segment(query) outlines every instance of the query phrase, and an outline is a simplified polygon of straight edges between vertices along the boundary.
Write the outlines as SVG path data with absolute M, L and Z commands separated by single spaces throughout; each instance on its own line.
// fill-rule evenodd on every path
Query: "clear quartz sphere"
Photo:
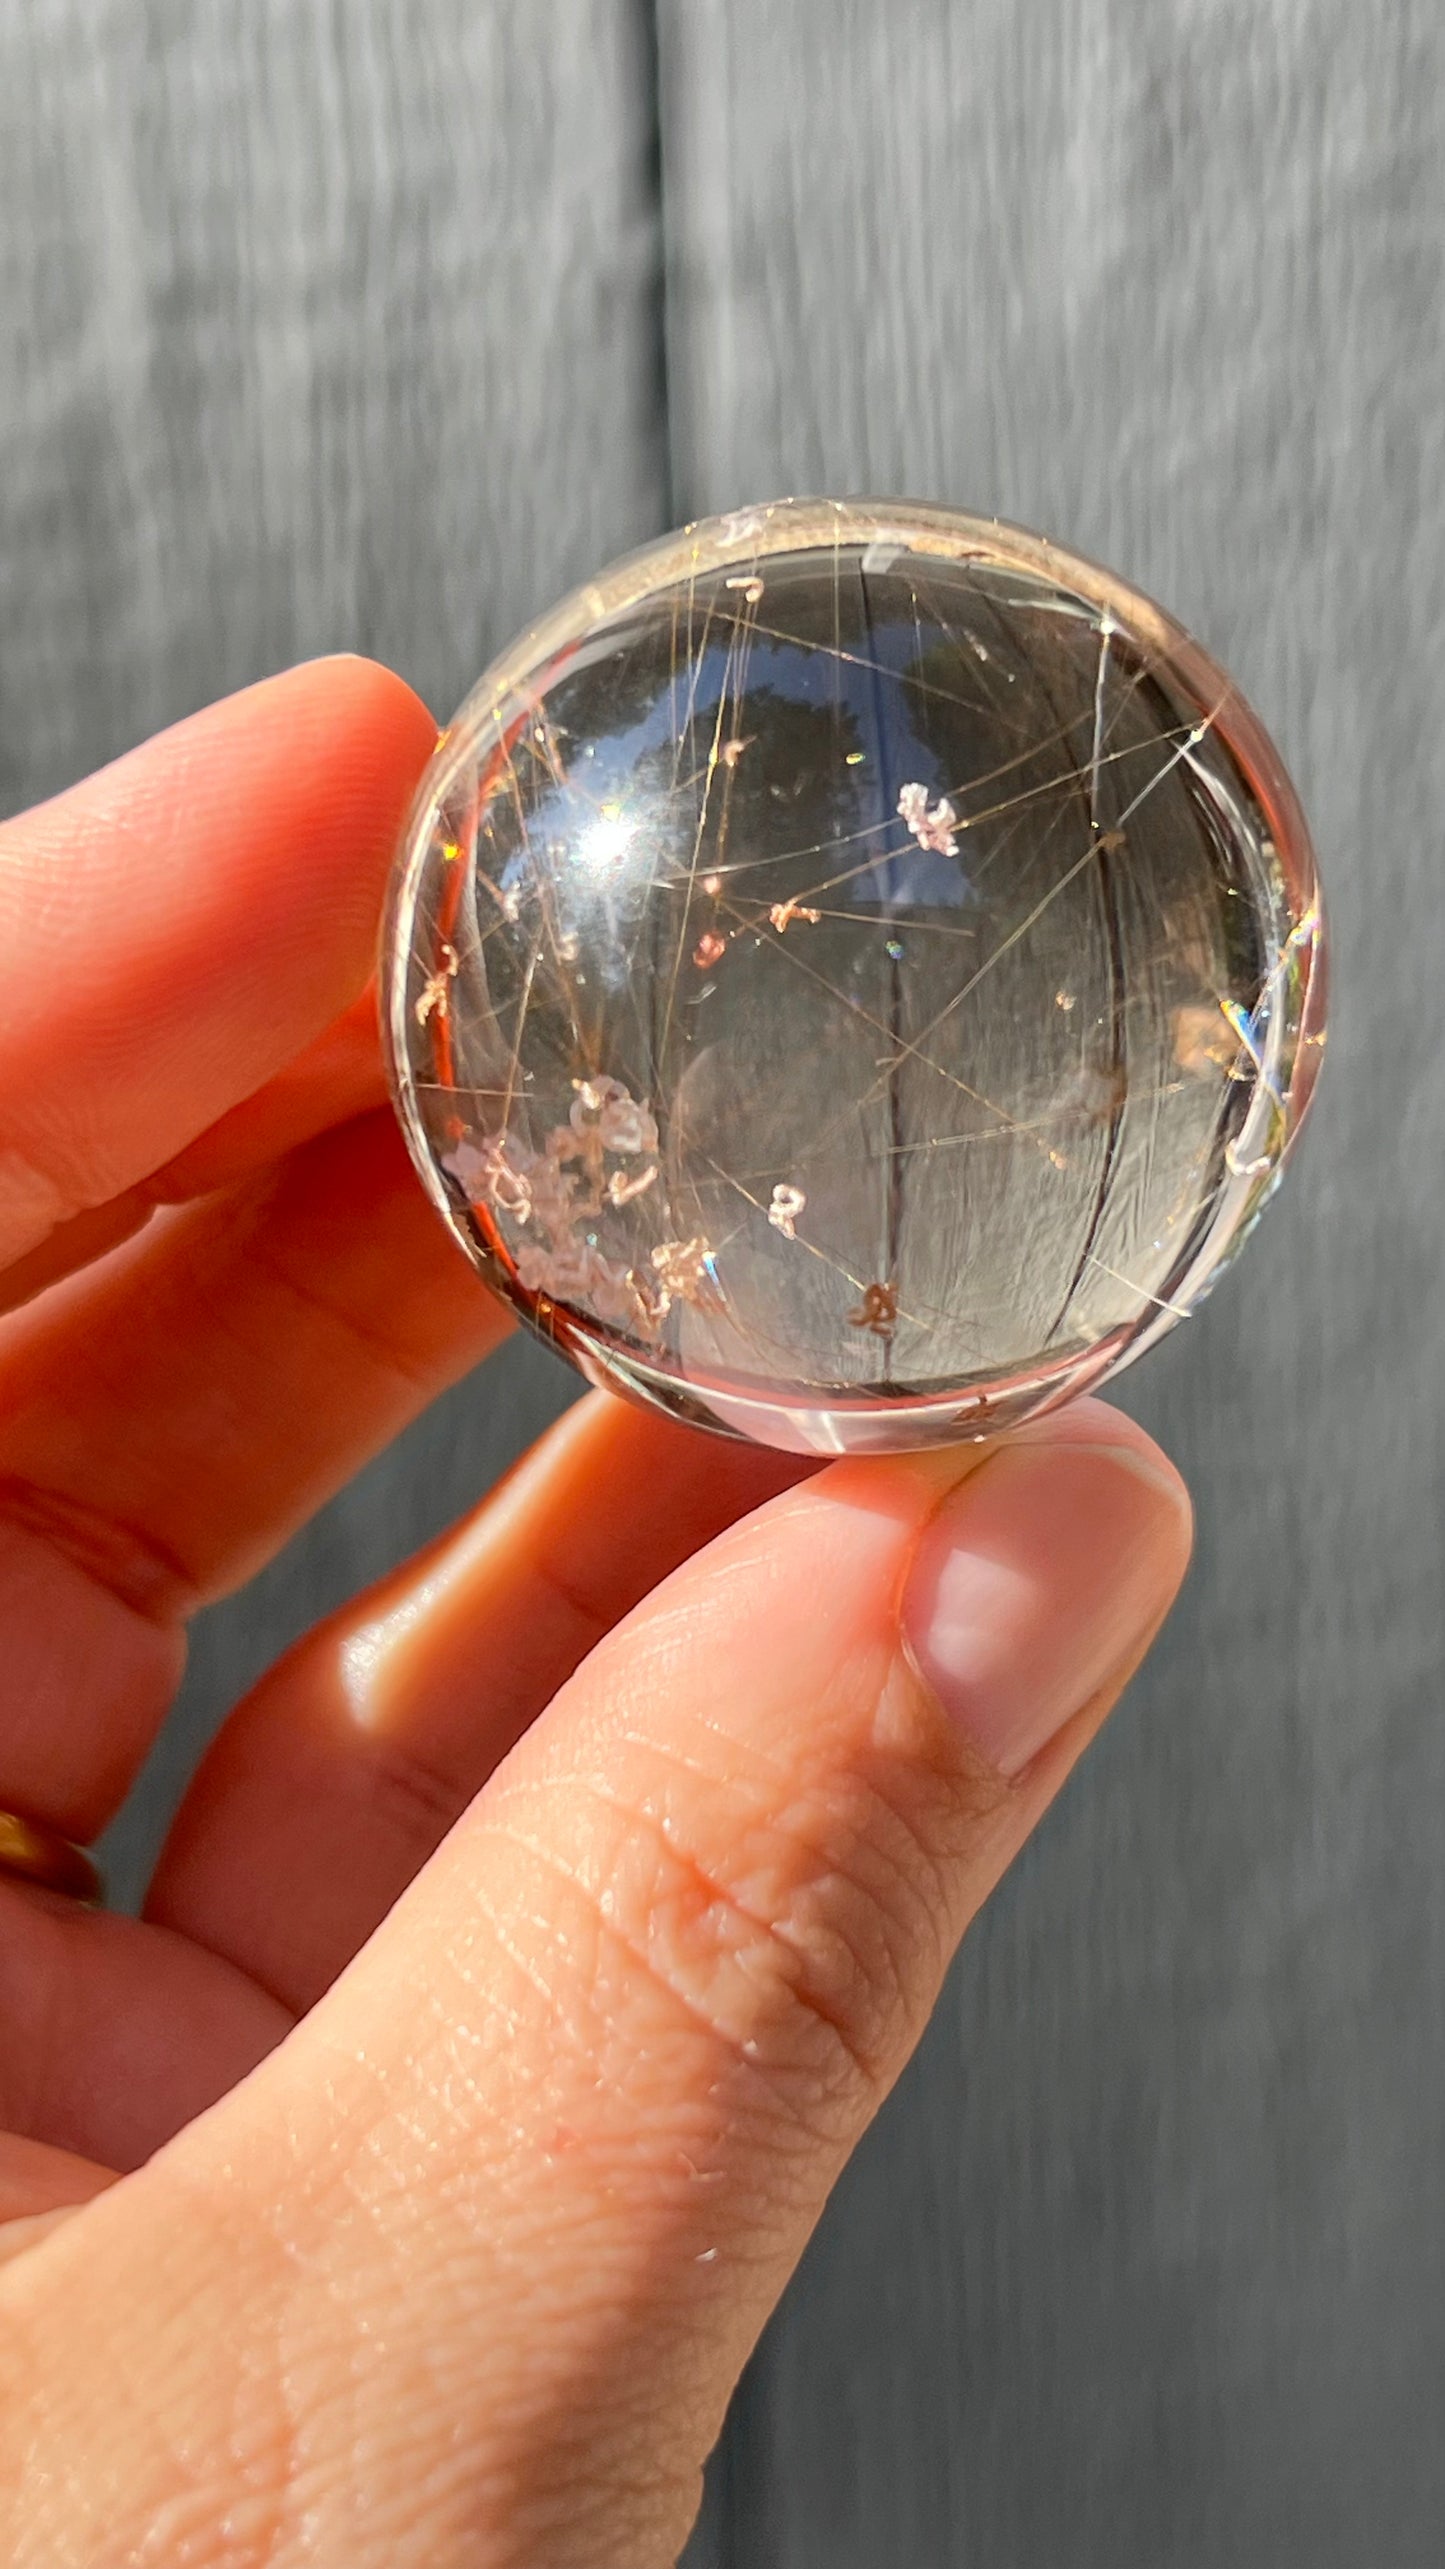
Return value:
M 438 1209 L 490 1282 L 592 1379 L 697 1423 L 810 1454 L 901 1449 L 994 1432 L 1098 1382 L 1189 1312 L 1246 1235 L 1301 1125 L 1323 1044 L 1323 953 L 1313 857 L 1296 799 L 1266 734 L 1226 677 L 1177 625 L 1107 572 L 1017 529 L 918 504 L 788 500 L 693 525 L 623 560 L 534 626 L 486 673 L 441 740 L 417 801 L 389 907 L 383 1005 L 395 1093 L 414 1158 Z

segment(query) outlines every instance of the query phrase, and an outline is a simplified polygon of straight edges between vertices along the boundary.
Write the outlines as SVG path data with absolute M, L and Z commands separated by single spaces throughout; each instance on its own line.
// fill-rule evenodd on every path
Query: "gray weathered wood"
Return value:
M 1445 2244 L 1440 2187 L 1445 2136 L 1441 1490 L 1445 1429 L 1445 1063 L 1437 993 L 1445 961 L 1441 304 L 1445 239 L 1445 22 L 1435 6 L 1310 0 L 968 0 L 664 0 L 662 16 L 676 490 L 690 513 L 792 488 L 915 493 L 1022 518 L 1110 561 L 1172 605 L 1239 672 L 1298 770 L 1328 872 L 1338 964 L 1334 1049 L 1305 1160 L 1237 1274 L 1125 1392 L 1186 1465 L 1199 1500 L 1200 1559 L 1182 1609 L 1125 1711 L 973 1939 L 923 2053 L 843 2187 L 743 2393 L 690 2559 L 714 2569 L 1205 2569 L 1434 2563 L 1445 2545 Z
M 1441 771 L 1443 22 L 1428 0 L 661 0 L 674 477 L 688 508 L 794 487 L 907 489 L 1040 522 L 1154 588 L 1239 670 L 1300 774 L 1329 873 L 1340 970 L 1334 1056 L 1304 1164 L 1237 1275 L 1127 1390 L 1187 1465 L 1201 1503 L 1200 1567 L 1148 1676 L 972 1940 L 928 2044 L 844 2186 L 738 2403 L 691 2559 L 712 2569 L 1349 2569 L 1434 2563 L 1445 2536 L 1442 1964 L 1444 1427 Z M 335 8 L 198 0 L 26 0 L 0 15 L 0 805 L 26 802 L 204 699 L 309 650 L 360 646 L 394 660 L 442 708 L 530 610 L 663 516 L 643 0 L 350 0 Z M 230 1695 L 295 1628 L 465 1502 L 567 1389 L 537 1354 L 455 1396 L 314 1526 L 239 1604 L 202 1621 L 188 1695 L 114 1852 L 132 1882 L 185 1762 Z
M 607 0 L 346 0 L 345 7 L 227 6 L 227 0 L 35 0 L 0 17 L 0 806 L 21 806 L 208 699 L 309 653 L 348 647 L 390 660 L 445 713 L 519 622 L 665 517 L 656 338 L 657 207 L 649 164 L 653 114 L 636 14 Z M 372 1469 L 245 1596 L 200 1621 L 186 1691 L 137 1800 L 106 1849 L 117 1890 L 133 1893 L 186 1767 L 232 1696 L 297 1629 L 469 1503 L 576 1385 L 541 1351 L 512 1349 Z
M 340 7 L 199 0 L 31 0 L 0 15 L 0 308 L 6 612 L 0 637 L 0 787 L 9 803 L 49 788 L 214 694 L 312 652 L 362 647 L 392 661 L 445 713 L 509 632 L 609 552 L 652 530 L 661 505 L 654 315 L 655 203 L 649 180 L 651 113 L 634 11 L 611 0 L 348 0 Z

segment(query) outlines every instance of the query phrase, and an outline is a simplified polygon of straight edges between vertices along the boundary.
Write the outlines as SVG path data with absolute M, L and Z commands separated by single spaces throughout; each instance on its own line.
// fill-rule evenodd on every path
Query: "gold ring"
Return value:
M 53 1829 L 8 1810 L 0 1809 L 0 1875 L 10 1875 L 92 1906 L 103 1899 L 103 1881 L 88 1853 Z

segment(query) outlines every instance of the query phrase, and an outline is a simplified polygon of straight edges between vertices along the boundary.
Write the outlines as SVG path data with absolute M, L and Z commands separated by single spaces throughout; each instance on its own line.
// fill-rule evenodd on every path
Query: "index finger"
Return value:
M 437 736 L 430 714 L 397 676 L 363 659 L 311 662 L 205 709 L 48 803 L 0 827 L 0 1269 L 45 1241 L 57 1226 L 109 1202 L 164 1165 L 302 1051 L 361 992 L 371 968 L 384 874 L 412 789 Z

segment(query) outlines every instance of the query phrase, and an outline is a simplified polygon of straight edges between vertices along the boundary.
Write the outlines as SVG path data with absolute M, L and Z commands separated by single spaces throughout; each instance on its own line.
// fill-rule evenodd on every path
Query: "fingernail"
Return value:
M 1052 1442 L 1034 1432 L 996 1452 L 949 1496 L 923 1533 L 905 1588 L 901 1624 L 910 1656 L 946 1711 L 983 1757 L 1008 1778 L 1017 1775 L 1144 1641 L 1174 1595 L 1188 1555 L 1188 1497 L 1162 1458 L 1135 1443 Z

